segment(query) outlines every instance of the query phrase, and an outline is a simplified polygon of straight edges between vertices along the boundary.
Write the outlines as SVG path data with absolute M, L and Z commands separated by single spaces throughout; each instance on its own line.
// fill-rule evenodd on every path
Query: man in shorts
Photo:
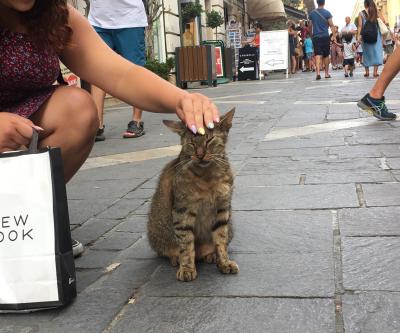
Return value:
M 147 17 L 144 5 L 142 0 L 117 0 L 113 1 L 105 0 L 90 0 L 90 4 L 89 21 L 99 35 L 110 48 L 114 50 L 126 59 L 138 65 L 145 66 L 145 28 L 147 25 Z M 142 119 L 142 111 L 134 106 L 132 119 L 128 124 L 127 130 L 123 134 L 123 138 L 134 138 L 139 137 L 145 134 Z M 100 126 L 96 136 L 96 141 L 105 141 L 103 120 L 105 92 L 93 85 L 91 88 L 92 95 L 98 109 Z
M 331 13 L 324 8 L 325 4 L 325 0 L 317 0 L 318 8 L 312 11 L 309 16 L 311 23 L 311 30 L 313 38 L 314 50 L 316 57 L 316 80 L 321 80 L 321 76 L 320 74 L 322 61 L 324 63 L 325 71 L 325 78 L 331 78 L 329 71 L 329 67 L 330 59 L 329 61 L 330 49 L 330 41 L 329 29 L 330 27 L 335 41 L 336 37 L 336 30 L 333 23 Z

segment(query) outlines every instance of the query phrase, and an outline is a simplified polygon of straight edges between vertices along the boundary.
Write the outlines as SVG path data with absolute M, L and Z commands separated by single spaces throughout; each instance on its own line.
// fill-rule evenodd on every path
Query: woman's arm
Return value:
M 363 22 L 363 18 L 361 13 L 360 11 L 358 18 L 358 23 L 357 21 L 358 25 L 357 36 L 357 40 L 360 40 L 361 31 L 362 31 Z
M 64 50 L 61 56 L 62 62 L 75 73 L 87 82 L 91 83 L 127 103 L 149 111 L 161 113 L 176 113 L 190 128 L 203 129 L 203 123 L 209 127 L 213 126 L 214 121 L 219 122 L 218 111 L 214 104 L 205 96 L 198 94 L 190 94 L 176 87 L 144 68 L 133 64 L 118 55 L 105 44 L 83 16 L 70 6 L 69 24 L 73 31 L 72 39 L 70 43 Z

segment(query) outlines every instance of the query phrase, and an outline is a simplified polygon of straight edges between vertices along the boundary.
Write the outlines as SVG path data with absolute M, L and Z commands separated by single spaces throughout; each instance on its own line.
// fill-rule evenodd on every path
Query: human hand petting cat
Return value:
M 194 134 L 204 135 L 205 131 L 204 126 L 210 129 L 214 129 L 214 123 L 218 123 L 220 119 L 219 111 L 213 102 L 207 97 L 201 94 L 195 93 L 185 93 L 178 101 L 176 108 L 176 113 L 178 116 Z

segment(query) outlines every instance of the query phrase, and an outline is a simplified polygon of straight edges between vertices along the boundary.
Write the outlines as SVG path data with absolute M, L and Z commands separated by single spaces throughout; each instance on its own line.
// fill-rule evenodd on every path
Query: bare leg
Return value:
M 91 93 L 94 101 L 96 105 L 98 114 L 99 122 L 99 128 L 103 128 L 104 124 L 103 118 L 104 112 L 104 101 L 106 93 L 104 91 L 97 87 L 92 85 L 91 88 Z
M 296 72 L 296 65 L 297 67 L 296 60 L 296 56 L 292 56 L 291 59 L 291 65 L 292 69 L 291 67 L 292 74 L 295 74 Z
M 330 61 L 329 56 L 324 58 L 323 59 L 325 66 L 325 77 L 328 77 L 329 75 L 329 67 Z
M 364 76 L 367 77 L 369 77 L 369 73 L 370 75 L 369 71 L 369 67 L 365 67 L 365 72 Z
M 316 74 L 317 76 L 320 75 L 321 65 L 321 60 L 322 56 L 318 55 L 314 58 L 316 58 Z
M 140 122 L 142 118 L 142 113 L 144 112 L 140 109 L 135 107 L 133 107 L 133 121 L 138 122 Z
M 65 182 L 69 181 L 82 165 L 91 151 L 98 126 L 97 108 L 89 94 L 83 90 L 78 88 L 61 86 L 54 93 L 49 99 L 31 118 L 34 123 L 46 130 L 41 134 L 40 141 L 40 147 L 60 147 L 64 163 L 64 174 Z
M 376 77 L 378 76 L 378 70 L 379 66 L 374 66 L 374 75 L 373 73 L 374 77 Z
M 388 60 L 379 78 L 370 92 L 370 95 L 372 98 L 379 99 L 383 98 L 385 91 L 390 83 L 394 78 L 400 71 L 400 47 L 398 47 L 393 54 Z

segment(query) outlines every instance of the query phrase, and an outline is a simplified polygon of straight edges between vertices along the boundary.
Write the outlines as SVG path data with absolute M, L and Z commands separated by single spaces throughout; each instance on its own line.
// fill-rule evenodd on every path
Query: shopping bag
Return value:
M 63 165 L 59 148 L 48 148 L 37 151 L 38 136 L 35 131 L 29 150 L 0 154 L 0 312 L 44 309 L 64 306 L 71 302 L 76 295 L 76 278 L 70 230 L 66 191 L 63 172 Z

